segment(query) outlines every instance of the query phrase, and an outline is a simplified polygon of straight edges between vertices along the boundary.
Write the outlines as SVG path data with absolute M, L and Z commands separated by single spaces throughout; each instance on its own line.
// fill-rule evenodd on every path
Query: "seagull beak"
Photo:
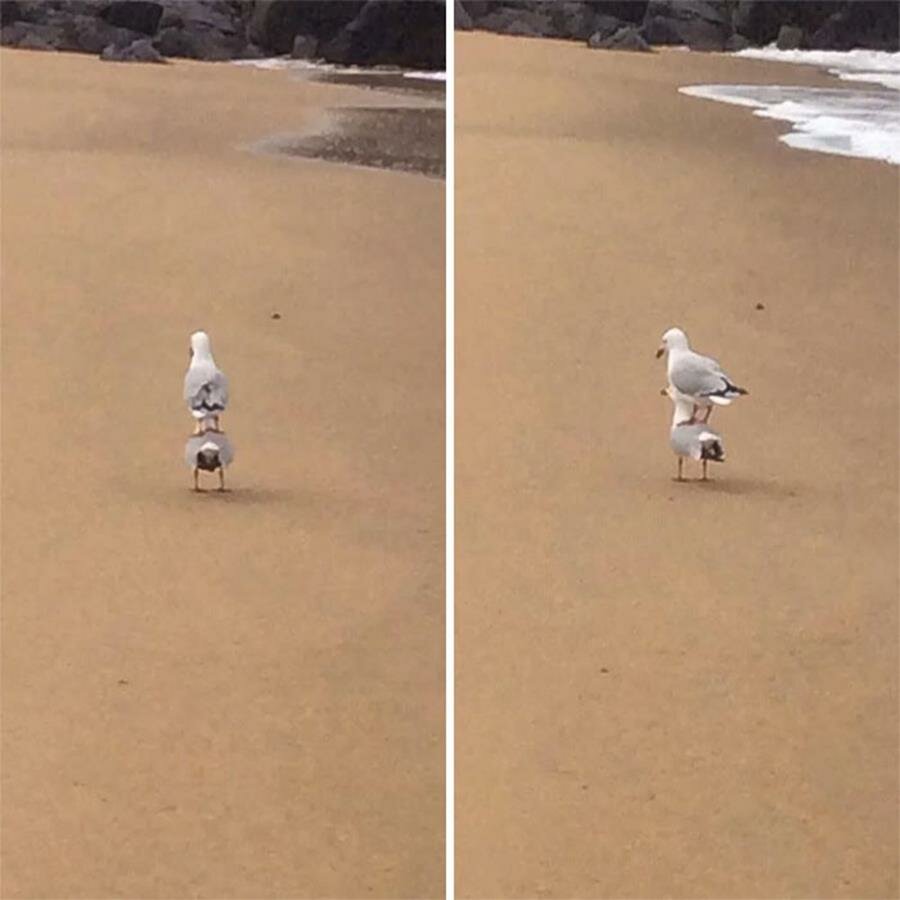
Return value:
M 660 390 L 660 395 L 663 396 L 667 396 L 668 394 L 668 389 L 664 389 L 666 388 Z
M 661 357 L 665 352 L 665 348 L 661 346 L 656 352 L 656 357 L 657 359 Z

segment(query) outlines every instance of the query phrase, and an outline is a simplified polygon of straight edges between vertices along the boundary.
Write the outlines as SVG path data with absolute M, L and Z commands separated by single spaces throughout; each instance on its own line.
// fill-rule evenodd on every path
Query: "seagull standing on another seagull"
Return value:
M 228 400 L 228 384 L 226 376 L 217 368 L 212 353 L 208 335 L 201 330 L 191 334 L 191 358 L 189 367 L 184 380 L 184 399 L 196 421 L 195 434 L 201 434 L 205 429 L 206 422 L 211 419 L 214 429 L 219 429 L 219 416 L 226 408 Z
M 691 351 L 687 336 L 681 329 L 671 328 L 662 336 L 662 343 L 656 354 L 658 358 L 668 352 L 667 369 L 669 384 L 674 391 L 673 401 L 683 400 L 693 405 L 690 422 L 694 422 L 699 408 L 705 408 L 706 412 L 702 422 L 707 423 L 714 405 L 728 405 L 737 397 L 749 393 L 745 389 L 736 386 L 724 372 L 716 360 Z
M 662 392 L 673 400 L 674 410 L 670 433 L 670 444 L 677 457 L 677 481 L 683 481 L 683 462 L 686 457 L 702 462 L 702 480 L 707 481 L 707 465 L 709 461 L 725 462 L 725 451 L 721 436 L 707 425 L 693 422 L 693 404 L 679 398 L 671 386 Z

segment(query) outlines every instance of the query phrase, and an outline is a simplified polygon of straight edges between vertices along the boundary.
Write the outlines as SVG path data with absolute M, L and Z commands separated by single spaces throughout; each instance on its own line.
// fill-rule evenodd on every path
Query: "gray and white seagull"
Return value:
M 671 386 L 660 393 L 670 396 L 674 406 L 673 417 L 670 429 L 670 445 L 677 458 L 677 481 L 683 481 L 683 462 L 686 457 L 702 462 L 702 480 L 707 481 L 707 465 L 709 461 L 725 462 L 725 449 L 721 435 L 705 424 L 697 423 L 693 420 L 692 403 L 678 398 Z
M 201 434 L 207 427 L 207 422 L 212 422 L 212 428 L 219 429 L 219 416 L 225 411 L 228 401 L 228 381 L 223 372 L 217 367 L 211 351 L 210 339 L 204 331 L 197 331 L 191 335 L 191 358 L 189 367 L 185 376 L 183 396 L 196 422 L 195 434 Z
M 671 328 L 663 335 L 661 345 L 656 354 L 658 358 L 667 353 L 667 370 L 669 385 L 673 390 L 672 401 L 684 400 L 693 406 L 691 421 L 695 421 L 699 409 L 704 408 L 706 412 L 701 422 L 707 423 L 714 405 L 728 405 L 739 396 L 746 395 L 748 391 L 734 384 L 715 359 L 699 354 L 691 350 L 686 333 L 678 328 Z

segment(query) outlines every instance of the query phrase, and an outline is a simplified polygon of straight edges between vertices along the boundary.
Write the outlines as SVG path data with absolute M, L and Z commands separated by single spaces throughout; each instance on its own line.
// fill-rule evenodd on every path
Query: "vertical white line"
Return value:
M 455 299 L 454 294 L 454 111 L 455 107 L 454 88 L 455 71 L 454 36 L 454 0 L 446 0 L 446 104 L 445 261 L 445 441 L 445 519 L 446 539 L 445 572 L 446 577 L 445 598 L 445 885 L 446 900 L 455 900 L 455 812 L 454 743 L 455 727 L 454 704 L 455 648 L 454 632 L 455 624 L 454 607 L 455 593 L 454 570 L 455 557 L 454 550 L 455 497 L 454 408 L 455 393 L 454 376 Z

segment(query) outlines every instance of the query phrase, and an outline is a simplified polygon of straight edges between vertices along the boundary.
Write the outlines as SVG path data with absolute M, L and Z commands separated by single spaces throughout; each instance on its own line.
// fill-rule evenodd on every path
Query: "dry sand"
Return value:
M 893 898 L 897 896 L 898 723 L 898 170 L 884 164 L 794 151 L 776 142 L 780 127 L 740 109 L 678 95 L 678 84 L 741 80 L 835 85 L 816 71 L 676 52 L 639 55 L 590 52 L 579 45 L 474 34 L 457 39 L 456 217 L 457 423 L 457 877 L 461 897 Z M 675 323 L 685 328 L 699 349 L 718 354 L 751 396 L 714 416 L 730 455 L 711 484 L 674 484 L 663 364 L 652 358 L 662 332 Z
M 327 106 L 392 105 L 390 95 L 343 86 L 298 83 L 282 73 L 185 63 L 163 67 L 103 64 L 91 57 L 2 51 L 3 606 L 3 898 L 101 898 L 426 897 L 441 894 L 443 870 L 443 183 L 425 177 L 256 154 L 239 149 L 269 135 L 304 131 Z M 223 421 L 238 451 L 227 494 L 193 495 L 181 452 L 192 423 L 179 397 L 190 331 L 208 328 L 218 360 L 232 380 L 232 405 Z

